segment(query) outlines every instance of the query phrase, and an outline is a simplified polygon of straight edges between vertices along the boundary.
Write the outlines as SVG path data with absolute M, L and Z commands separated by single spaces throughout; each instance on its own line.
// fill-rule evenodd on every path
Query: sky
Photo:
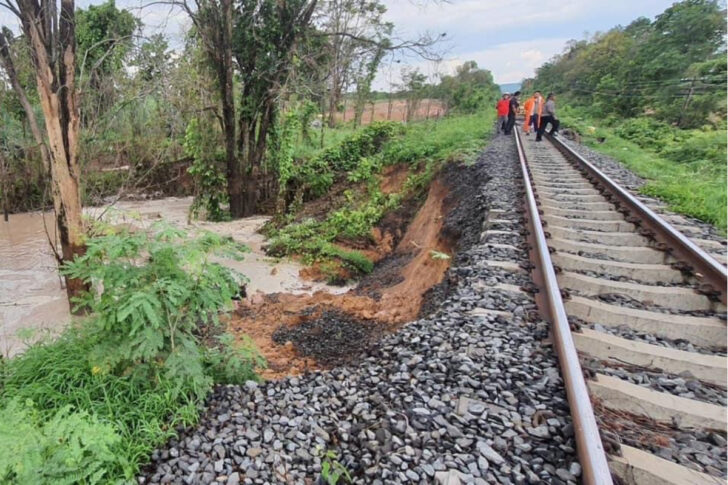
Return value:
M 442 62 L 438 64 L 411 57 L 400 59 L 399 63 L 384 62 L 374 82 L 373 89 L 386 91 L 389 84 L 398 82 L 401 69 L 405 65 L 417 67 L 434 80 L 438 74 L 451 74 L 456 66 L 470 60 L 476 61 L 480 67 L 491 71 L 496 82 L 501 84 L 515 82 L 534 75 L 536 68 L 563 50 L 566 42 L 571 39 L 581 39 L 600 31 L 605 31 L 617 25 L 626 25 L 640 16 L 652 18 L 671 5 L 673 0 L 431 0 L 382 0 L 388 9 L 385 17 L 395 25 L 395 35 L 402 39 L 412 39 L 425 32 L 447 35 L 440 47 L 445 51 Z M 169 36 L 171 45 L 181 45 L 182 34 L 190 22 L 181 11 L 170 11 L 169 7 L 158 5 L 141 8 L 151 0 L 117 0 L 117 6 L 131 9 L 143 20 L 146 35 L 162 31 Z M 17 21 L 0 7 L 0 25 L 7 25 L 17 31 Z M 100 3 L 104 0 L 77 0 L 76 5 L 82 7 Z
M 424 31 L 446 33 L 448 50 L 438 68 L 431 63 L 411 59 L 406 63 L 415 65 L 430 76 L 436 71 L 446 74 L 452 73 L 455 66 L 474 59 L 481 68 L 490 70 L 498 84 L 517 82 L 535 75 L 535 69 L 563 50 L 569 39 L 582 39 L 595 33 L 608 30 L 618 25 L 626 25 L 640 16 L 653 18 L 675 2 L 675 0 L 513 0 L 504 1 L 484 0 L 452 0 L 446 3 L 425 2 L 421 0 L 384 0 L 388 8 L 387 18 L 394 23 L 398 36 L 411 38 Z M 386 83 L 386 76 L 380 75 L 376 84 Z

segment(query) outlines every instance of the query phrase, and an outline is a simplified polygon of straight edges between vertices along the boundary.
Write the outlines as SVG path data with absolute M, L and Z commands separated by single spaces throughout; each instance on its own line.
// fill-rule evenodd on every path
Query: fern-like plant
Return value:
M 62 407 L 49 421 L 42 421 L 32 402 L 22 403 L 14 399 L 0 411 L 0 483 L 8 483 L 50 485 L 93 484 L 110 482 L 112 478 L 108 473 L 117 463 L 118 459 L 112 449 L 121 439 L 112 425 L 104 423 L 84 412 L 73 412 L 71 406 Z
M 64 273 L 91 284 L 92 290 L 74 303 L 91 311 L 90 328 L 97 342 L 90 358 L 97 372 L 122 374 L 129 368 L 142 362 L 162 366 L 168 376 L 188 380 L 203 394 L 212 382 L 204 370 L 204 356 L 198 344 L 199 336 L 210 333 L 206 327 L 218 325 L 220 312 L 231 307 L 232 297 L 237 294 L 245 277 L 213 261 L 213 255 L 222 253 L 240 259 L 245 248 L 226 238 L 207 232 L 195 238 L 169 225 L 157 223 L 147 231 L 106 235 L 89 239 L 86 254 L 65 265 Z

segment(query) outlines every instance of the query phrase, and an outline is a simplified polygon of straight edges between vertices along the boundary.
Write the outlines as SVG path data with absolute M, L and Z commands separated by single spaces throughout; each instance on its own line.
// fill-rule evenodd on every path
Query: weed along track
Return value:
M 606 458 L 612 473 L 624 483 L 714 484 L 726 480 L 726 270 L 724 264 L 698 246 L 712 247 L 703 240 L 693 241 L 680 233 L 559 139 L 541 143 L 516 137 L 530 193 L 534 194 L 529 215 L 536 238 L 543 237 L 541 246 L 534 242 L 534 276 L 539 283 L 541 308 L 550 314 L 554 325 L 554 345 L 558 350 L 564 375 L 571 372 L 567 388 L 573 416 L 582 432 L 576 439 L 587 483 L 611 483 Z M 579 362 L 588 381 L 582 381 Z

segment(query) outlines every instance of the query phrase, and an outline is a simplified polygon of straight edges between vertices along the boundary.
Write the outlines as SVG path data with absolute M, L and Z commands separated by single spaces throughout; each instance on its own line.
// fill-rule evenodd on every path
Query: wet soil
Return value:
M 356 358 L 383 336 L 421 315 L 424 309 L 431 310 L 446 296 L 456 276 L 447 272 L 458 250 L 468 247 L 477 241 L 485 212 L 478 190 L 488 177 L 480 163 L 470 166 L 452 163 L 444 168 L 431 184 L 426 198 L 406 201 L 400 208 L 385 216 L 372 235 L 374 242 L 366 249 L 377 263 L 373 272 L 361 280 L 355 288 L 343 294 L 317 292 L 311 295 L 276 294 L 272 295 L 255 294 L 240 304 L 229 326 L 234 333 L 251 338 L 268 362 L 268 367 L 260 373 L 267 378 L 277 378 L 341 364 Z

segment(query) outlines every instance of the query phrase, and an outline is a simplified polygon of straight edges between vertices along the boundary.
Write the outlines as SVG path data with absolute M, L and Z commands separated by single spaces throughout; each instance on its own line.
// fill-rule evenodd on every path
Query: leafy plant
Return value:
M 321 451 L 319 448 L 318 452 L 322 459 L 321 470 L 321 478 L 329 485 L 338 485 L 342 479 L 347 483 L 351 483 L 352 479 L 350 474 L 346 467 L 338 461 L 336 452 L 332 450 Z
M 402 128 L 395 122 L 375 122 L 349 136 L 335 146 L 330 147 L 294 166 L 290 179 L 293 185 L 309 193 L 311 197 L 318 197 L 324 194 L 333 184 L 337 174 L 342 174 L 357 169 L 365 157 L 371 157 L 381 150 L 384 144 L 397 133 L 401 133 Z M 369 175 L 380 167 L 379 162 L 372 159 L 363 162 L 368 165 Z M 358 175 L 353 177 L 367 176 L 366 168 Z
M 204 372 L 198 336 L 203 328 L 219 325 L 218 312 L 231 306 L 231 299 L 238 291 L 245 277 L 209 260 L 217 252 L 240 258 L 244 249 L 232 241 L 208 232 L 194 238 L 177 229 L 159 222 L 146 231 L 106 235 L 89 239 L 86 254 L 65 265 L 64 273 L 93 285 L 93 289 L 75 303 L 91 312 L 90 329 L 97 339 L 97 344 L 89 357 L 102 372 L 121 373 L 139 363 L 159 363 L 170 377 L 189 380 L 203 395 L 211 382 Z
M 194 199 L 190 209 L 190 214 L 194 217 L 199 217 L 203 209 L 207 219 L 213 221 L 220 221 L 229 218 L 222 206 L 228 203 L 227 180 L 222 169 L 225 161 L 225 153 L 218 148 L 219 142 L 209 125 L 202 125 L 198 119 L 194 117 L 187 126 L 183 147 L 187 155 L 193 159 L 192 163 L 188 169 L 188 173 L 194 178 L 196 186 Z
M 56 411 L 50 419 L 45 422 L 30 400 L 22 404 L 16 398 L 0 409 L 0 447 L 3 451 L 0 455 L 0 482 L 7 483 L 50 485 L 65 484 L 94 484 L 107 482 L 114 478 L 110 473 L 118 463 L 119 459 L 114 452 L 114 447 L 120 443 L 121 438 L 112 425 L 105 423 L 83 411 L 74 412 L 72 406 L 67 405 Z
M 179 425 L 191 426 L 197 419 L 201 397 L 191 383 L 169 378 L 157 364 L 138 365 L 119 376 L 106 372 L 88 359 L 98 342 L 79 330 L 71 329 L 53 343 L 31 347 L 23 354 L 0 365 L 0 415 L 5 415 L 0 426 L 7 425 L 0 433 L 0 441 L 9 446 L 17 446 L 17 454 L 12 459 L 25 463 L 34 461 L 38 449 L 24 445 L 24 434 L 18 434 L 27 421 L 33 424 L 39 436 L 48 422 L 52 422 L 61 410 L 71 405 L 75 413 L 85 413 L 94 418 L 82 418 L 89 426 L 79 427 L 83 435 L 108 434 L 103 429 L 96 433 L 94 427 L 110 425 L 121 440 L 109 441 L 115 460 L 108 461 L 101 456 L 92 457 L 101 461 L 110 478 L 133 479 L 154 448 L 173 436 L 175 427 Z M 18 412 L 5 410 L 13 403 L 33 403 L 32 407 L 22 406 L 23 412 L 31 416 L 31 421 Z M 63 442 L 69 444 L 71 438 L 54 435 Z M 33 480 L 10 483 L 38 483 Z M 67 427 L 71 437 L 75 427 Z

